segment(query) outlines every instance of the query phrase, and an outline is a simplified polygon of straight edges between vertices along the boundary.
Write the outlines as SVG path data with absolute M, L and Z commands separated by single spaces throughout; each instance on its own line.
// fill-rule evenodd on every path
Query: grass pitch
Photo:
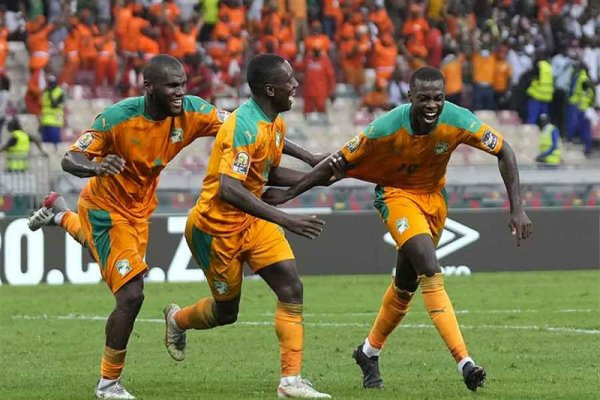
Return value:
M 330 393 L 337 399 L 597 399 L 600 391 L 600 271 L 562 272 L 480 273 L 465 277 L 447 277 L 446 283 L 471 354 L 489 372 L 486 386 L 473 394 L 466 389 L 452 359 L 424 311 L 420 294 L 415 297 L 412 310 L 386 344 L 380 363 L 386 388 L 379 391 L 361 389 L 361 373 L 351 357 L 352 349 L 365 338 L 390 277 L 384 276 L 345 276 L 305 277 L 305 357 L 303 375 L 312 379 L 317 389 Z M 272 324 L 275 298 L 263 281 L 246 281 L 239 321 L 233 326 L 188 333 L 188 357 L 182 364 L 171 361 L 162 343 L 164 330 L 161 309 L 168 302 L 188 304 L 209 293 L 206 284 L 146 284 L 146 300 L 131 338 L 123 380 L 128 390 L 141 399 L 274 399 L 279 377 L 278 345 Z M 78 286 L 44 286 L 33 287 L 0 287 L 0 399 L 92 399 L 104 338 L 104 322 L 113 305 L 112 296 L 104 285 Z

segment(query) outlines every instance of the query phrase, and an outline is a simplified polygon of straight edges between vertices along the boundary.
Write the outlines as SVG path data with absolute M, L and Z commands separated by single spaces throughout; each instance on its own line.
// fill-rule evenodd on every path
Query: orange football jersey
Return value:
M 195 226 L 210 235 L 223 236 L 239 232 L 247 227 L 254 217 L 219 199 L 219 175 L 223 174 L 242 181 L 244 187 L 259 198 L 268 179 L 271 168 L 279 165 L 283 150 L 285 134 L 285 123 L 279 115 L 274 121 L 270 121 L 254 100 L 250 99 L 229 116 L 218 132 L 211 155 L 199 200 L 190 215 Z
M 156 191 L 160 173 L 166 165 L 171 160 L 186 146 L 199 137 L 208 136 L 215 136 L 225 115 L 203 99 L 193 96 L 185 96 L 183 102 L 183 111 L 181 115 L 154 121 L 145 111 L 145 99 L 144 96 L 126 99 L 109 107 L 96 117 L 91 128 L 85 131 L 74 144 L 70 145 L 70 150 L 84 153 L 90 159 L 100 160 L 109 154 L 117 154 L 126 161 L 124 170 L 121 174 L 97 176 L 91 178 L 81 193 L 82 198 L 101 209 L 121 214 L 134 219 L 146 219 L 153 212 L 157 205 Z
M 463 143 L 492 154 L 497 154 L 503 146 L 503 136 L 491 127 L 483 123 L 470 111 L 446 101 L 436 127 L 428 135 L 414 135 L 410 120 L 411 104 L 403 104 L 378 118 L 343 147 L 342 152 L 348 162 L 355 166 L 347 172 L 347 176 L 378 184 L 402 189 L 416 193 L 423 193 L 439 191 L 444 187 L 446 170 L 451 154 L 457 146 Z

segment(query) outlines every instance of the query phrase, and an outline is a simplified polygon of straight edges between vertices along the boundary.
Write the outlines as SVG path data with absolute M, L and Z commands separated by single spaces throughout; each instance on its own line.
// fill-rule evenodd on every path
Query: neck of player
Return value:
M 269 119 L 272 123 L 277 117 L 279 112 L 275 110 L 271 99 L 264 97 L 253 96 L 253 99 L 263 112 Z
M 410 116 L 410 120 L 412 128 L 413 128 L 413 133 L 416 135 L 426 135 L 430 133 L 434 128 L 436 124 L 427 124 L 422 121 L 416 116 L 411 112 Z

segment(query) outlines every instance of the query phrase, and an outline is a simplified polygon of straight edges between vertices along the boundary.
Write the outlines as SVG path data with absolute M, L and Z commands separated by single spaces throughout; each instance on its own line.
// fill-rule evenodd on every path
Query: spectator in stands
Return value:
M 199 0 L 199 6 L 204 23 L 200 31 L 199 38 L 200 42 L 204 43 L 209 41 L 212 36 L 212 32 L 215 26 L 218 21 L 218 6 L 219 0 Z
M 494 91 L 496 110 L 505 110 L 510 108 L 509 99 L 510 101 L 510 93 L 509 88 L 512 72 L 511 67 L 506 58 L 508 48 L 504 45 L 500 45 L 495 53 L 494 72 L 492 87 Z
M 494 90 L 492 86 L 494 79 L 495 65 L 496 59 L 491 50 L 492 47 L 491 38 L 488 34 L 482 36 L 480 48 L 476 50 L 472 57 L 473 100 L 472 108 L 475 110 L 495 110 Z
M 9 51 L 8 42 L 8 38 L 9 32 L 6 26 L 5 21 L 5 15 L 3 11 L 0 15 L 0 76 L 6 75 L 6 71 L 5 67 L 6 59 Z
M 321 44 L 315 43 L 311 49 L 311 53 L 307 55 L 298 67 L 299 70 L 304 72 L 304 80 L 303 84 L 304 90 L 304 116 L 308 118 L 310 113 L 316 112 L 318 119 L 326 121 L 326 104 L 328 97 L 334 102 L 336 84 L 334 71 L 332 63 L 324 48 Z
M 563 146 L 559 131 L 557 127 L 551 123 L 549 116 L 546 114 L 541 114 L 539 118 L 538 125 L 540 129 L 539 150 L 539 154 L 536 156 L 535 161 L 542 164 L 555 166 L 561 163 L 561 155 Z
M 551 110 L 550 114 L 553 122 L 558 128 L 562 136 L 566 136 L 566 114 L 568 103 L 568 97 L 573 69 L 573 60 L 568 54 L 569 50 L 567 44 L 564 43 L 558 47 L 558 53 L 551 59 L 554 82 L 554 94 L 552 103 L 550 108 Z
M 343 71 L 343 75 L 346 83 L 352 86 L 356 94 L 360 97 L 363 93 L 363 87 L 365 83 L 365 72 L 366 56 L 370 49 L 370 42 L 367 35 L 366 27 L 360 26 L 353 35 L 352 37 L 341 36 L 342 40 L 340 44 L 339 53 L 340 64 Z
M 55 76 L 49 74 L 47 77 L 47 86 L 43 91 L 41 97 L 40 129 L 43 142 L 54 143 L 56 146 L 61 140 L 61 130 L 64 124 L 64 105 L 65 99 L 63 89 L 59 86 Z
M 443 41 L 442 22 L 433 20 L 431 23 L 431 28 L 428 33 L 426 37 L 426 46 L 428 50 L 427 61 L 428 65 L 438 68 L 440 67 L 441 62 L 443 55 Z
M 98 52 L 98 54 L 95 66 L 95 90 L 106 84 L 112 87 L 115 85 L 116 81 L 118 66 L 116 43 L 114 33 L 109 24 L 109 21 L 101 20 L 98 25 L 99 34 L 95 37 L 94 42 Z
M 46 87 L 46 72 L 42 69 L 36 69 L 32 71 L 30 77 L 28 81 L 24 99 L 26 107 L 27 112 L 34 115 L 39 116 L 41 111 L 41 96 L 42 92 Z
M 206 64 L 204 58 L 200 52 L 186 57 L 184 67 L 188 78 L 187 85 L 187 93 L 190 95 L 194 95 L 202 98 L 212 103 L 213 101 L 212 86 L 213 74 Z
M 446 100 L 460 106 L 462 104 L 463 82 L 463 66 L 465 59 L 464 55 L 459 51 L 456 43 L 453 39 L 445 49 L 445 55 L 442 60 L 440 69 L 444 77 L 446 85 Z
M 554 91 L 554 82 L 552 66 L 546 56 L 545 51 L 541 50 L 536 54 L 536 60 L 534 64 L 533 77 L 531 82 L 527 90 L 528 101 L 527 102 L 527 124 L 536 124 L 541 114 L 548 114 L 550 110 L 550 103 L 552 102 Z
M 579 60 L 575 63 L 569 99 L 569 105 L 567 117 L 567 140 L 572 142 L 575 137 L 579 137 L 582 141 L 584 145 L 584 154 L 589 155 L 592 151 L 591 123 L 589 113 L 594 112 L 592 107 L 595 99 L 595 90 L 589 77 L 587 69 L 584 63 Z
M 2 136 L 2 129 L 8 117 L 9 97 L 10 81 L 7 75 L 0 75 L 0 139 Z
M 83 70 L 94 71 L 98 53 L 94 40 L 94 37 L 99 34 L 98 29 L 94 23 L 90 10 L 86 8 L 80 12 L 78 19 L 79 22 L 76 25 L 79 37 L 78 43 L 79 47 L 80 67 Z
M 30 55 L 29 64 L 29 68 L 32 72 L 46 67 L 50 60 L 50 50 L 49 35 L 62 24 L 61 20 L 58 20 L 54 23 L 46 24 L 46 18 L 42 15 L 40 15 L 33 20 L 27 22 L 27 46 Z
M 328 53 L 331 47 L 331 43 L 327 35 L 323 34 L 322 24 L 317 20 L 316 20 L 311 23 L 311 30 L 310 34 L 306 37 L 305 42 L 305 56 L 311 55 L 313 48 L 318 47 L 323 53 Z
M 76 74 L 79 68 L 80 61 L 79 52 L 79 44 L 80 36 L 77 27 L 77 17 L 70 17 L 66 24 L 67 34 L 63 43 L 63 66 L 59 81 L 67 85 L 74 85 Z
M 399 63 L 392 77 L 392 79 L 389 83 L 388 100 L 389 98 L 390 108 L 395 107 L 401 104 L 407 103 L 409 101 L 408 97 L 409 89 L 409 80 L 408 65 L 404 63 Z
M 374 42 L 371 58 L 371 64 L 375 70 L 376 79 L 382 79 L 387 81 L 391 78 L 396 66 L 396 62 L 398 51 L 396 44 L 391 34 L 386 33 Z
M 386 111 L 391 109 L 390 102 L 387 89 L 388 89 L 388 84 L 386 80 L 382 78 L 376 80 L 373 90 L 369 92 L 362 98 L 360 106 L 362 108 L 366 108 L 369 113 L 373 113 L 379 111 Z
M 167 16 L 167 14 L 163 14 L 162 17 L 164 21 L 168 24 L 171 29 L 171 33 L 174 40 L 171 43 L 168 53 L 173 56 L 181 60 L 183 60 L 186 56 L 195 54 L 198 50 L 197 37 L 204 22 L 202 18 L 198 15 L 194 15 L 192 19 L 187 21 L 183 21 L 181 24 L 177 24 L 171 21 Z
M 43 149 L 40 140 L 35 136 L 31 135 L 23 130 L 17 117 L 13 117 L 8 123 L 7 128 L 10 136 L 7 142 L 0 147 L 0 153 L 7 151 L 6 168 L 6 172 L 25 172 L 29 170 L 28 160 L 30 149 L 30 142 L 33 142 L 37 147 L 43 156 L 48 157 L 48 153 Z

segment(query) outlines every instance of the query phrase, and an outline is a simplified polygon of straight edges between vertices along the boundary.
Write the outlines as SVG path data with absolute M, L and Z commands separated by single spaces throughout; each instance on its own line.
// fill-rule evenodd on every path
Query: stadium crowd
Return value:
M 206 0 L 197 2 L 188 0 L 144 1 L 122 0 L 28 0 L 0 2 L 0 68 L 4 74 L 9 40 L 24 41 L 29 53 L 29 80 L 25 97 L 26 112 L 41 115 L 43 107 L 42 97 L 49 79 L 58 78 L 59 86 L 68 90 L 75 84 L 89 86 L 93 96 L 118 98 L 141 94 L 142 88 L 141 70 L 146 60 L 159 53 L 167 53 L 183 60 L 188 76 L 188 92 L 212 101 L 217 97 L 244 97 L 244 64 L 250 56 L 259 52 L 275 52 L 289 60 L 300 75 L 305 114 L 325 113 L 329 98 L 334 102 L 340 85 L 360 97 L 359 107 L 368 114 L 377 109 L 385 110 L 407 101 L 409 73 L 424 64 L 441 69 L 447 81 L 447 100 L 477 110 L 516 110 L 523 122 L 536 124 L 540 114 L 549 113 L 562 136 L 569 140 L 579 136 L 584 143 L 586 154 L 592 150 L 591 124 L 596 123 L 600 86 L 600 13 L 598 7 L 581 0 L 309 0 Z

